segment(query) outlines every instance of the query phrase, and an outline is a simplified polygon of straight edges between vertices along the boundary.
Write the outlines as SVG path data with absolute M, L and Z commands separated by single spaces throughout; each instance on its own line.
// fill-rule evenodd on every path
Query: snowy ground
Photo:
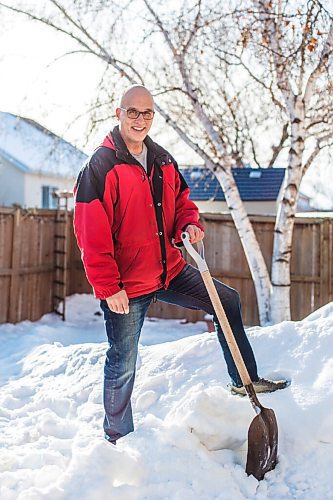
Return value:
M 244 473 L 247 447 L 247 431 L 254 414 L 248 399 L 231 396 L 226 387 L 228 380 L 224 362 L 214 333 L 206 333 L 206 323 L 182 324 L 178 321 L 146 320 L 143 332 L 133 401 L 136 431 L 117 443 L 115 448 L 102 438 L 102 383 L 105 343 L 103 319 L 95 314 L 99 305 L 90 295 L 77 295 L 70 298 L 68 304 L 68 320 L 64 323 L 51 313 L 35 323 L 23 322 L 17 325 L 0 325 L 0 496 L 1 500 L 100 500 L 156 500 L 160 499 L 183 500 L 293 499 L 312 500 L 333 498 L 333 302 L 300 322 L 287 322 L 268 328 L 252 328 L 247 331 L 255 351 L 261 375 L 274 378 L 284 375 L 292 379 L 292 385 L 284 391 L 258 397 L 263 405 L 274 409 L 279 424 L 279 464 L 260 482 Z

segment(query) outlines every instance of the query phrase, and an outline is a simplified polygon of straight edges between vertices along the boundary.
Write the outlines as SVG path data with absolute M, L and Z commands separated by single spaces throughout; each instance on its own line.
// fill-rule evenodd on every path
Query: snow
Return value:
M 2 150 L 8 159 L 25 171 L 47 175 L 75 178 L 84 162 L 87 157 L 84 153 L 72 145 L 41 126 L 34 121 L 19 117 L 10 113 L 0 112 L 0 150 Z
M 312 500 L 333 498 L 333 480 L 331 475 L 333 454 L 333 302 L 299 322 L 287 322 L 264 328 L 254 327 L 247 330 L 256 355 L 261 375 L 276 378 L 282 375 L 293 379 L 288 389 L 272 394 L 260 394 L 259 399 L 264 406 L 274 409 L 279 425 L 279 463 L 261 482 L 245 473 L 248 428 L 255 415 L 248 399 L 231 395 L 227 389 L 228 379 L 222 354 L 214 333 L 208 333 L 206 323 L 187 324 L 174 320 L 146 320 L 142 333 L 133 403 L 136 430 L 118 442 L 116 448 L 104 440 L 102 430 L 102 389 L 104 354 L 106 350 L 103 321 L 96 301 L 89 295 L 75 295 L 68 299 L 68 318 L 66 322 L 52 314 L 45 315 L 40 321 L 0 325 L 1 388 L 0 395 L 0 500 L 93 500 L 101 498 L 116 500 L 158 499 L 187 500 L 293 499 Z

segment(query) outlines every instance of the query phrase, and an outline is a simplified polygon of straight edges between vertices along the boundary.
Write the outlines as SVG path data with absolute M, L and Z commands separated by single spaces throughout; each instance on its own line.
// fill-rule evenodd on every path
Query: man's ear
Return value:
M 121 110 L 120 108 L 116 108 L 116 116 L 119 121 Z

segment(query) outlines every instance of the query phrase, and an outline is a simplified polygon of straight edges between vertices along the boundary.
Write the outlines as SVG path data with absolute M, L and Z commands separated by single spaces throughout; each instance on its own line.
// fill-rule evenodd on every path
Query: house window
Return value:
M 53 196 L 53 193 L 57 191 L 58 189 L 57 187 L 51 186 L 42 186 L 42 208 L 54 209 L 57 208 L 57 201 L 56 197 Z

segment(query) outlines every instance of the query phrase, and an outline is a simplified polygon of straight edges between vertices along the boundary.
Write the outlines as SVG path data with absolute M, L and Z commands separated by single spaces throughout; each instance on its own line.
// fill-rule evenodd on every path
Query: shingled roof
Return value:
M 277 199 L 285 176 L 285 168 L 234 168 L 232 170 L 242 201 L 268 201 Z M 216 177 L 211 171 L 203 167 L 193 167 L 191 168 L 181 168 L 181 171 L 191 191 L 190 198 L 197 201 L 213 200 L 218 201 L 225 201 L 225 197 Z
M 25 118 L 6 112 L 0 112 L 0 155 L 24 172 L 75 178 L 81 167 L 87 157 L 84 153 L 74 146 L 31 119 Z

